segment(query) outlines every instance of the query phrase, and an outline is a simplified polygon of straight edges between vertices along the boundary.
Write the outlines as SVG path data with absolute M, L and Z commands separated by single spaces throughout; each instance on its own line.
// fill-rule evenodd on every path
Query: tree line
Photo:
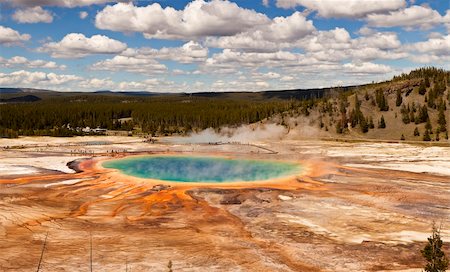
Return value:
M 19 135 L 35 135 L 64 136 L 81 135 L 80 131 L 73 129 L 88 127 L 94 128 L 98 127 L 113 130 L 133 130 L 156 135 L 168 135 L 174 133 L 186 133 L 193 130 L 199 130 L 209 128 L 219 128 L 223 126 L 233 126 L 258 122 L 275 114 L 283 112 L 293 108 L 297 102 L 293 100 L 247 100 L 227 99 L 170 97 L 166 98 L 118 97 L 113 97 L 94 95 L 54 98 L 31 103 L 0 104 L 0 133 L 2 137 L 15 137 Z M 122 118 L 130 119 L 124 122 Z

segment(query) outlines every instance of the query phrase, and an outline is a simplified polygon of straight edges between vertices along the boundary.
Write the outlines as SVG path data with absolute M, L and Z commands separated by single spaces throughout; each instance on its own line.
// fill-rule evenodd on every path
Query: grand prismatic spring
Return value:
M 117 169 L 124 174 L 131 176 L 168 181 L 183 182 L 207 182 L 216 183 L 246 181 L 259 181 L 293 175 L 301 171 L 301 166 L 297 163 L 256 160 L 232 159 L 216 157 L 200 157 L 178 156 L 141 156 L 107 161 L 102 164 L 106 168 Z

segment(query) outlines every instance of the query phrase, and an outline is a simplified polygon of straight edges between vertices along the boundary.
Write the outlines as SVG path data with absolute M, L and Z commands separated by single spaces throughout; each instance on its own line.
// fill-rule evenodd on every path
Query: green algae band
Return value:
M 102 163 L 103 167 L 117 169 L 124 174 L 141 178 L 154 179 L 178 182 L 206 182 L 215 183 L 245 181 L 267 180 L 296 174 L 300 172 L 301 168 L 299 164 L 275 161 L 246 160 L 240 159 L 231 159 L 211 157 L 166 156 L 146 156 L 112 160 Z

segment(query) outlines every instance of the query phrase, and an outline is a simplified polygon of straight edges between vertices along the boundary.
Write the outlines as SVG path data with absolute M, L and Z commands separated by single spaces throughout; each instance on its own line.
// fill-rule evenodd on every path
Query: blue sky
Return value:
M 313 0 L 225 1 L 219 0 L 167 1 L 49 0 L 0 0 L 0 87 L 32 87 L 66 91 L 119 90 L 169 92 L 221 91 L 252 91 L 348 85 L 383 80 L 421 66 L 436 66 L 450 69 L 450 1 L 444 0 L 415 1 L 409 0 Z

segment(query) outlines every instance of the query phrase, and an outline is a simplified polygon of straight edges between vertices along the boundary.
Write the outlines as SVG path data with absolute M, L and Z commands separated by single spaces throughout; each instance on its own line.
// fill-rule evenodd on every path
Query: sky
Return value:
M 419 67 L 432 66 L 450 69 L 450 0 L 246 0 L 234 1 L 212 0 L 175 1 L 79 0 L 0 0 L 0 87 L 40 88 L 61 91 L 94 91 L 101 90 L 166 92 L 253 91 L 342 86 L 382 81 Z

